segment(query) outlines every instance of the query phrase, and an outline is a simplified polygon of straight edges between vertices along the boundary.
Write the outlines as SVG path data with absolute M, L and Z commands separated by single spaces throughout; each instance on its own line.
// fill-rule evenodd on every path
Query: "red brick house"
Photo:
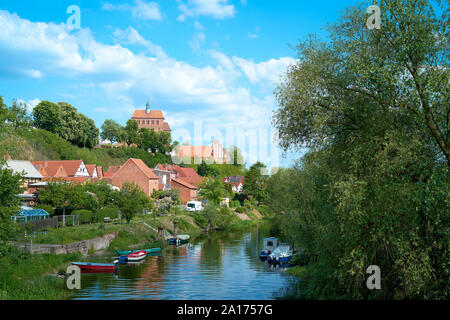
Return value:
M 203 180 L 197 173 L 193 168 L 187 168 L 181 167 L 177 165 L 165 164 L 159 164 L 154 168 L 158 170 L 169 171 L 171 172 L 171 179 L 181 179 L 185 181 L 194 186 L 199 187 L 203 182 Z
M 138 159 L 130 158 L 127 162 L 118 169 L 111 177 L 107 178 L 111 180 L 112 185 L 122 188 L 122 187 L 125 182 L 136 183 L 145 193 L 149 198 L 153 191 L 159 189 L 159 178 L 155 174 L 142 160 Z
M 198 188 L 195 186 L 181 179 L 172 179 L 171 182 L 171 187 L 174 189 L 178 189 L 180 192 L 179 198 L 182 200 L 183 204 L 185 204 L 189 201 L 194 200 L 197 198 L 197 194 Z

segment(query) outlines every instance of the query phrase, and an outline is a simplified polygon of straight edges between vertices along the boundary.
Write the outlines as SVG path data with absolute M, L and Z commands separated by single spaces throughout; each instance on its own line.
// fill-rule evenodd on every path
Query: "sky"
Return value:
M 154 109 L 162 110 L 173 132 L 172 138 L 181 142 L 207 145 L 216 137 L 226 146 L 237 145 L 242 149 L 248 165 L 260 160 L 271 167 L 291 165 L 304 153 L 291 151 L 286 154 L 278 150 L 271 118 L 278 106 L 273 93 L 283 74 L 296 60 L 295 45 L 314 33 L 325 39 L 327 22 L 334 23 L 345 8 L 354 4 L 357 0 L 280 0 L 276 1 L 256 0 L 107 0 L 103 1 L 81 0 L 36 0 L 32 1 L 0 0 L 0 94 L 8 105 L 14 99 L 26 103 L 30 111 L 42 100 L 68 102 L 93 120 L 99 128 L 105 119 L 112 119 L 124 125 L 135 109 L 144 109 L 148 100 Z M 80 7 L 80 28 L 70 28 L 67 21 L 75 12 L 66 10 L 72 5 Z

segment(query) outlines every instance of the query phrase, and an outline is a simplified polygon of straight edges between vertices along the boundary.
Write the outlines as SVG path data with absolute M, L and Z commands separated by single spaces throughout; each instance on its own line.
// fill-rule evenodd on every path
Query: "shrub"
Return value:
M 252 207 L 252 203 L 248 200 L 244 200 L 244 207 L 248 209 L 250 209 Z
M 85 224 L 95 222 L 94 219 L 95 217 L 93 212 L 89 210 L 84 210 L 75 210 L 71 213 L 74 215 L 78 215 L 79 217 L 80 224 Z
M 108 217 L 112 219 L 116 219 L 118 216 L 118 208 L 103 208 L 96 211 L 95 218 L 96 222 L 103 222 L 105 217 Z
M 238 213 L 246 213 L 247 210 L 246 207 L 242 206 L 240 207 L 238 207 L 234 210 Z
M 239 201 L 240 200 L 232 200 L 230 203 L 230 207 L 235 208 L 239 207 L 241 204 Z

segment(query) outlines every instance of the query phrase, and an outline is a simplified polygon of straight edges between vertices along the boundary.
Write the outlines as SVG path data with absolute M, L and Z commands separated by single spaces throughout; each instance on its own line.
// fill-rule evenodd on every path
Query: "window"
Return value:
M 140 124 L 140 120 L 137 120 L 138 124 Z
M 154 125 L 154 120 L 151 121 L 152 125 Z
M 147 119 L 147 126 L 150 122 L 149 119 L 148 121 Z
M 267 244 L 267 246 L 273 246 L 273 241 L 268 241 Z
M 157 119 L 156 124 L 159 125 L 159 120 L 158 121 Z

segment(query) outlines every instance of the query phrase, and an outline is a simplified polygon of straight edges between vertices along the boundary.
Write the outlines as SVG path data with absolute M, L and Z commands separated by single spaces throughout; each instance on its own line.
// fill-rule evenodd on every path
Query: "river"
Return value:
M 142 263 L 134 265 L 119 265 L 118 274 L 81 274 L 81 289 L 74 292 L 73 299 L 77 300 L 84 299 L 111 300 L 132 299 L 159 299 L 170 300 L 174 299 L 189 300 L 266 300 L 275 298 L 283 295 L 283 290 L 287 288 L 294 279 L 283 270 L 268 267 L 266 263 L 261 262 L 258 257 L 262 247 L 263 238 L 269 235 L 262 229 L 256 229 L 250 232 L 233 233 L 223 232 L 214 232 L 209 239 L 205 236 L 194 239 L 189 243 L 178 247 L 170 246 L 163 249 L 161 255 L 155 256 L 147 256 Z

